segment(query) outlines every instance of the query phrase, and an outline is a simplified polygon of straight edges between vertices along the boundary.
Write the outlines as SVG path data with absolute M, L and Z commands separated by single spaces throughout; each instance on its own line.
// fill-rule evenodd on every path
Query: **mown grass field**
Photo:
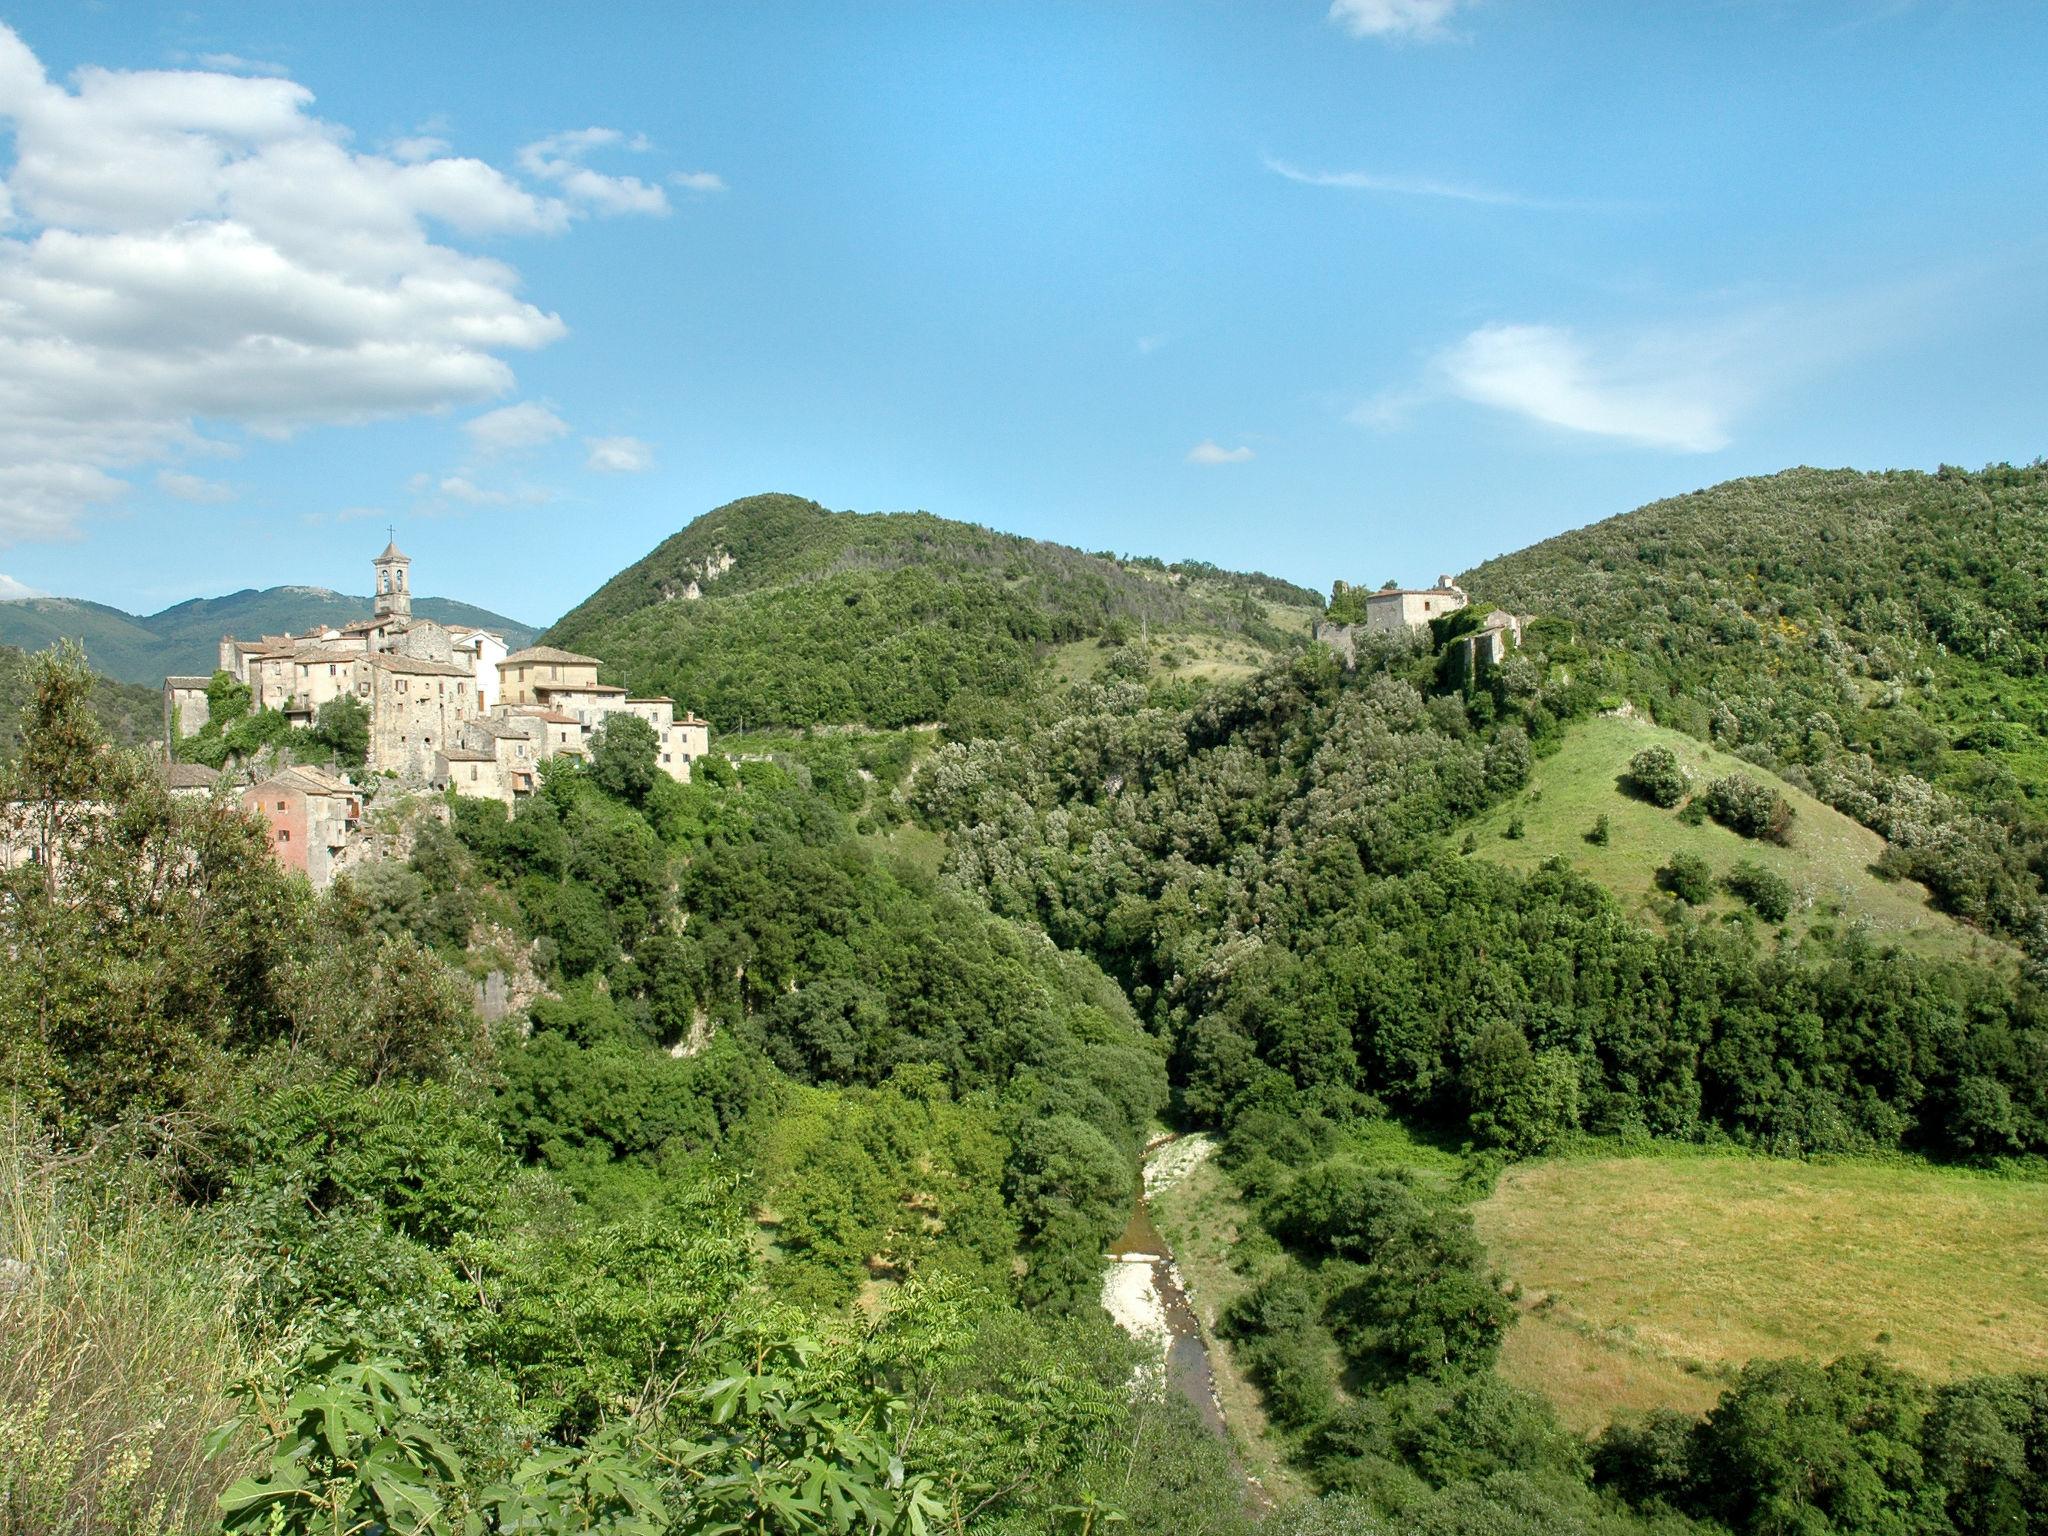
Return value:
M 1871 871 L 1884 848 L 1882 837 L 1765 771 L 1690 737 L 1639 718 L 1600 716 L 1572 727 L 1558 752 L 1536 763 L 1528 790 L 1473 823 L 1478 855 L 1527 870 L 1559 855 L 1616 894 L 1633 915 L 1654 921 L 1668 900 L 1655 886 L 1655 871 L 1681 850 L 1704 859 L 1722 877 L 1739 861 L 1755 861 L 1783 875 L 1794 886 L 1795 908 L 1783 931 L 1795 942 L 1813 928 L 1842 933 L 1854 927 L 1918 953 L 1999 964 L 2011 956 L 2006 946 L 1933 909 L 1918 883 L 1883 880 Z M 1736 771 L 1780 790 L 1796 811 L 1789 848 L 1744 838 L 1710 821 L 1688 827 L 1674 810 L 1660 809 L 1625 792 L 1619 783 L 1633 754 L 1652 744 L 1671 748 L 1699 786 Z M 1746 910 L 1734 896 L 1718 894 L 1709 910 L 1732 917 Z M 1609 840 L 1602 846 L 1585 839 L 1602 813 L 1609 818 Z M 1504 835 L 1518 817 L 1525 834 L 1516 840 Z
M 1889 1162 L 1808 1163 L 1747 1157 L 1664 1154 L 1556 1159 L 1510 1167 L 1475 1212 L 1479 1236 L 1521 1292 L 1524 1314 L 1505 1345 L 1501 1370 L 1511 1381 L 1549 1396 L 1570 1425 L 1596 1430 L 1620 1410 L 1667 1406 L 1695 1412 L 1707 1407 L 1748 1359 L 1803 1352 L 1822 1358 L 1868 1348 L 1938 1380 L 1980 1372 L 2048 1369 L 2048 1182 Z

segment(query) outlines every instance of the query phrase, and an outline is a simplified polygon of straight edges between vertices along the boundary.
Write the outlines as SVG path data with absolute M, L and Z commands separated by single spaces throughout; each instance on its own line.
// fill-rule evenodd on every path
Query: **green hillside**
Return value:
M 1557 753 L 1536 762 L 1527 791 L 1483 816 L 1472 827 L 1480 855 L 1528 871 L 1556 857 L 1615 892 L 1631 915 L 1653 922 L 1670 904 L 1655 882 L 1655 871 L 1678 852 L 1703 859 L 1718 878 L 1743 861 L 1762 865 L 1790 882 L 1795 904 L 1784 930 L 1796 940 L 1817 927 L 1838 935 L 1857 930 L 1926 954 L 1993 959 L 2009 953 L 2003 945 L 1929 906 L 1926 889 L 1911 881 L 1881 879 L 1873 870 L 1885 851 L 1882 837 L 1765 770 L 1648 720 L 1609 715 L 1572 726 Z M 1697 784 L 1738 772 L 1778 789 L 1796 811 L 1789 847 L 1744 838 L 1710 820 L 1688 821 L 1627 792 L 1622 784 L 1632 755 L 1654 744 L 1670 749 Z M 1743 902 L 1724 891 L 1706 909 L 1725 916 L 1745 910 Z M 1603 815 L 1609 822 L 1606 842 L 1590 842 L 1587 835 Z M 1520 828 L 1520 837 L 1506 837 L 1510 825 Z
M 162 697 L 160 688 L 122 682 L 103 676 L 96 678 L 91 704 L 109 740 L 121 745 L 136 745 L 162 737 Z M 10 755 L 19 738 L 21 712 L 28 699 L 28 652 L 10 645 L 0 645 L 0 759 Z
M 759 495 L 729 504 L 701 517 L 606 584 L 547 631 L 546 641 L 600 655 L 631 689 L 665 693 L 722 724 L 800 725 L 847 721 L 894 727 L 945 718 L 965 700 L 1010 699 L 1039 680 L 1055 647 L 1106 637 L 1188 637 L 1185 671 L 1192 677 L 1227 650 L 1230 673 L 1296 645 L 1320 603 L 1315 594 L 1271 577 L 1224 572 L 1206 564 L 1115 559 L 918 513 L 864 514 L 831 511 L 793 495 Z M 1234 642 L 1220 651 L 1193 644 L 1197 636 Z
M 156 687 L 167 674 L 207 675 L 216 668 L 218 640 L 227 633 L 249 638 L 268 633 L 297 632 L 322 623 L 341 623 L 368 615 L 373 599 L 309 586 L 287 586 L 246 590 L 215 598 L 192 599 L 143 617 L 103 605 L 67 598 L 34 598 L 0 603 L 0 644 L 32 652 L 66 638 L 80 641 L 97 671 L 121 681 Z M 424 597 L 413 600 L 415 614 L 447 624 L 487 627 L 502 633 L 513 648 L 532 642 L 533 628 L 476 606 L 445 598 Z
M 1463 579 L 1478 600 L 1565 620 L 1580 633 L 1603 680 L 1651 710 L 1658 721 L 1768 762 L 1890 840 L 1890 868 L 1926 882 L 1943 908 L 2015 936 L 2034 930 L 2042 915 L 2040 870 L 2048 865 L 2048 467 L 1934 473 L 1791 470 L 1775 476 L 1738 480 L 1645 507 L 1480 565 Z

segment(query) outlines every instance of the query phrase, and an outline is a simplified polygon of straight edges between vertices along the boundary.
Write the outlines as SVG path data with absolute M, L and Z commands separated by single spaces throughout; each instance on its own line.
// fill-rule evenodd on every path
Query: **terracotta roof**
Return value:
M 647 697 L 629 697 L 626 702 L 630 704 L 668 704 L 673 706 L 674 700 L 666 696 L 651 696 Z
M 624 695 L 626 690 L 622 687 L 612 685 L 592 684 L 541 683 L 534 685 L 534 691 L 538 694 L 560 693 L 577 694 L 613 694 Z
M 251 787 L 248 793 L 254 794 L 284 789 L 310 794 L 325 795 L 352 795 L 357 792 L 350 784 L 319 769 L 304 765 L 298 765 L 283 769 Z
M 582 724 L 576 717 L 556 711 L 535 709 L 524 711 L 528 716 L 553 724 L 576 725 Z
M 445 663 L 422 659 L 391 652 L 362 653 L 360 658 L 375 667 L 388 671 L 422 675 L 469 679 L 474 675 L 471 669 L 454 663 Z
M 164 769 L 164 782 L 169 789 L 211 788 L 220 777 L 218 770 L 198 763 L 172 763 Z
M 448 762 L 496 762 L 495 754 L 461 748 L 448 748 L 441 751 L 440 756 Z
M 549 646 L 533 646 L 510 654 L 497 664 L 501 667 L 528 662 L 543 662 L 561 664 L 600 665 L 600 659 Z
M 464 723 L 496 739 L 527 739 L 529 733 L 501 719 L 491 718 L 481 718 Z
M 209 685 L 211 680 L 210 676 L 180 676 L 174 675 L 165 677 L 165 686 L 169 688 L 196 688 L 203 689 Z

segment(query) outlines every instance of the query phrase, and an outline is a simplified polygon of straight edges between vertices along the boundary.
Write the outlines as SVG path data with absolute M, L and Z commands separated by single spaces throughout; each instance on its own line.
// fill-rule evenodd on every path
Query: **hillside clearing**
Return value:
M 1746 1157 L 1664 1155 L 1553 1160 L 1511 1167 L 1474 1211 L 1479 1236 L 1522 1293 L 1524 1313 L 1503 1352 L 1502 1371 L 1514 1383 L 1549 1395 L 1573 1427 L 1595 1430 L 1618 1410 L 1666 1406 L 1694 1412 L 1710 1405 L 1724 1381 L 1748 1359 L 1804 1352 L 1822 1358 L 1869 1348 L 1936 1380 L 1981 1372 L 2048 1369 L 2048 1184 L 1896 1162 L 1809 1163 Z
M 1527 871 L 1556 856 L 1615 893 L 1634 917 L 1656 918 L 1668 900 L 1655 886 L 1655 871 L 1679 851 L 1701 857 L 1721 877 L 1741 861 L 1755 861 L 1787 878 L 1797 898 L 1785 931 L 1795 941 L 1816 929 L 1839 934 L 1857 928 L 1921 954 L 1994 963 L 2010 958 L 2009 948 L 1930 907 L 1924 887 L 1909 881 L 1886 881 L 1871 872 L 1885 845 L 1878 834 L 1755 765 L 1639 717 L 1604 715 L 1571 727 L 1557 753 L 1536 762 L 1528 790 L 1473 822 L 1478 855 Z M 1674 810 L 1661 809 L 1624 791 L 1620 783 L 1634 754 L 1654 744 L 1668 747 L 1693 777 L 1695 791 L 1713 778 L 1738 772 L 1778 790 L 1797 811 L 1789 848 L 1741 837 L 1709 820 L 1689 827 Z M 1731 916 L 1746 910 L 1735 896 L 1718 894 L 1707 910 Z M 1585 838 L 1601 814 L 1609 818 L 1609 841 L 1598 846 Z M 1513 840 L 1504 835 L 1518 818 L 1525 834 Z

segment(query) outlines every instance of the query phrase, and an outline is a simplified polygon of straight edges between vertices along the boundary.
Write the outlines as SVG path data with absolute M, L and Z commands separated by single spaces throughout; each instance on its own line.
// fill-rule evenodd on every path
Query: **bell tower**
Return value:
M 394 529 L 392 540 L 373 563 L 376 575 L 376 582 L 373 613 L 378 618 L 409 619 L 411 615 L 409 579 L 410 559 L 396 547 Z

